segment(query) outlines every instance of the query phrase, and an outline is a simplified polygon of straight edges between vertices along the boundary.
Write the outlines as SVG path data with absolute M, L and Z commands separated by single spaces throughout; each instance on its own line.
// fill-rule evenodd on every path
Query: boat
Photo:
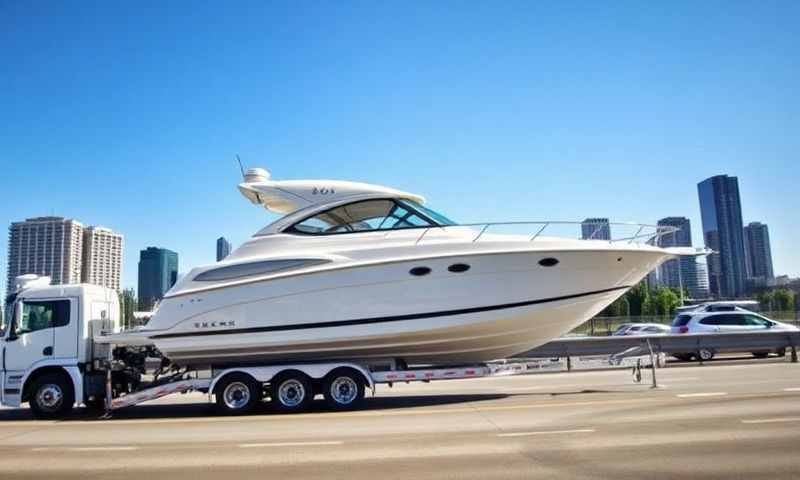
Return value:
M 346 360 L 369 364 L 392 360 L 405 365 L 467 364 L 511 357 L 561 336 L 600 312 L 665 260 L 690 251 L 657 247 L 657 237 L 674 231 L 673 227 L 639 226 L 635 235 L 614 241 L 548 236 L 546 230 L 567 222 L 522 222 L 479 224 L 459 224 L 425 205 L 425 197 L 391 188 L 363 183 L 327 180 L 273 180 L 265 169 L 248 169 L 238 189 L 249 201 L 283 216 L 256 233 L 221 262 L 192 269 L 169 290 L 148 323 L 140 329 L 106 336 L 103 342 L 133 345 L 151 344 L 176 365 L 188 366 L 275 362 Z M 495 233 L 502 226 L 531 229 L 529 234 Z

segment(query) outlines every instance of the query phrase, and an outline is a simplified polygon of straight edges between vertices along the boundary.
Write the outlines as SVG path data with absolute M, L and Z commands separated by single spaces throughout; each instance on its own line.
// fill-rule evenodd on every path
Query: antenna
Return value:
M 242 162 L 239 155 L 237 154 L 236 153 L 236 158 L 240 167 L 240 169 L 242 177 L 243 179 L 245 176 L 245 170 L 244 170 Z

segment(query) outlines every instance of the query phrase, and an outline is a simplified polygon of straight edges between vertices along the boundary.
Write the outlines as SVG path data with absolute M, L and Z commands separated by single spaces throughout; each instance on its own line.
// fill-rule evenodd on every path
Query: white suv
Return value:
M 676 316 L 672 324 L 672 334 L 691 333 L 739 332 L 772 330 L 785 331 L 799 331 L 798 327 L 769 319 L 751 311 L 736 307 L 729 310 L 719 311 L 710 311 L 706 309 L 682 313 Z M 676 358 L 686 361 L 696 357 L 702 360 L 709 360 L 714 357 L 715 351 L 708 349 L 701 349 L 697 352 L 673 354 Z M 772 352 L 766 351 L 750 352 L 755 356 L 760 358 L 765 357 Z M 775 351 L 780 355 L 784 351 Z

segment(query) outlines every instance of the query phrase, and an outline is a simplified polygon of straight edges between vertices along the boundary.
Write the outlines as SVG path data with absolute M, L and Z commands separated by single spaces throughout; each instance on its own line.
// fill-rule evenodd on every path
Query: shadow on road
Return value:
M 217 413 L 212 403 L 176 403 L 174 404 L 144 404 L 115 411 L 111 419 L 99 419 L 101 413 L 82 408 L 77 410 L 65 420 L 78 421 L 107 421 L 137 419 L 148 419 L 211 418 L 228 418 Z M 452 395 L 433 395 L 381 397 L 375 397 L 367 398 L 363 407 L 357 411 L 373 411 L 395 409 L 429 407 L 496 400 L 514 395 L 500 394 L 454 394 Z M 0 425 L 5 421 L 36 421 L 28 408 L 16 409 L 0 410 Z M 320 414 L 331 413 L 322 400 L 316 400 L 306 413 L 316 413 Z M 274 415 L 291 415 L 274 412 L 266 403 L 249 416 Z

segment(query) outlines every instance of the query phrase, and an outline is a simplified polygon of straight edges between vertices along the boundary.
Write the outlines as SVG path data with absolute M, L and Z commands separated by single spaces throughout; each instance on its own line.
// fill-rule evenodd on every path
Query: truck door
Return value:
M 54 357 L 55 349 L 55 329 L 69 323 L 71 302 L 67 300 L 32 300 L 23 302 L 22 314 L 18 322 L 12 322 L 10 326 L 11 330 L 6 338 L 3 367 L 7 374 L 14 371 L 23 372 L 34 364 Z

